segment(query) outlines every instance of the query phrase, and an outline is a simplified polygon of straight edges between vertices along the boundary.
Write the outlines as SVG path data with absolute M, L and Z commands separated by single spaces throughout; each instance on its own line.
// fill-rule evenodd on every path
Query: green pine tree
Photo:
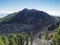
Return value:
M 45 40 L 48 40 L 49 34 L 48 30 L 45 30 Z
M 18 45 L 24 45 L 24 41 L 23 36 L 21 33 L 20 36 L 18 40 Z
M 31 45 L 33 44 L 33 36 L 31 31 L 30 39 Z
M 29 41 L 29 38 L 27 34 L 26 36 L 26 45 L 28 45 Z

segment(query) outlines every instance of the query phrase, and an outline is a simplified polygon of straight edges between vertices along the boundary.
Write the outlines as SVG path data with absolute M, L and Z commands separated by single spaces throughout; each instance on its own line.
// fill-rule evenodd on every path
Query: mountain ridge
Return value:
M 32 16 L 38 17 L 37 18 L 45 18 L 46 19 L 47 18 L 47 20 L 50 20 L 48 19 L 49 18 L 49 16 L 51 17 L 50 19 L 52 19 L 52 16 L 50 16 L 50 15 L 42 11 L 38 11 L 39 10 L 31 9 L 31 10 L 27 9 L 27 8 L 23 9 L 23 10 L 18 12 L 17 15 L 14 16 L 17 17 L 17 15 L 19 15 L 18 18 L 22 18 L 23 17 L 24 18 L 24 16 L 28 16 L 28 15 L 31 16 L 31 14 L 33 14 Z M 41 12 L 41 14 L 38 15 L 38 13 L 40 13 Z M 44 16 L 44 14 L 47 14 Z M 41 17 L 38 16 L 41 15 Z M 14 13 L 12 14 L 13 15 Z M 48 17 L 45 17 L 48 16 Z M 36 13 L 34 14 L 34 13 Z M 32 13 L 33 12 L 33 13 Z M 19 13 L 19 14 L 18 13 Z M 29 14 L 30 13 L 30 14 Z M 9 15 L 10 16 L 10 15 Z M 20 16 L 20 17 L 19 17 Z M 26 17 L 25 17 L 26 18 Z M 54 19 L 54 18 L 53 19 Z M 18 19 L 17 20 L 18 20 Z M 19 20 L 20 20 L 20 19 Z
M 0 25 L 0 30 L 1 28 L 0 33 L 1 35 L 4 31 L 4 34 L 16 33 L 25 32 L 30 34 L 31 32 L 35 33 L 39 32 L 41 28 L 45 27 L 52 24 L 55 25 L 53 24 L 57 23 L 57 20 L 56 19 L 45 12 L 36 10 L 34 9 L 25 9 L 27 8 L 23 9 L 23 10 L 9 15 L 3 18 L 3 21 L 0 21 L 1 22 Z

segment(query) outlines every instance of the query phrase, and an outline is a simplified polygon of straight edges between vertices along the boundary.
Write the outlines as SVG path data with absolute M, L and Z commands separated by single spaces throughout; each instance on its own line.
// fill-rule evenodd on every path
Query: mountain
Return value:
M 58 19 L 59 25 L 60 23 L 60 16 L 54 16 Z
M 12 14 L 10 14 L 6 16 L 5 17 L 0 19 L 0 34 L 3 35 L 7 35 L 11 33 L 16 33 L 25 32 L 29 34 L 32 32 L 34 33 L 32 34 L 36 34 L 37 33 L 45 27 L 46 27 L 51 30 L 50 27 L 51 26 L 55 27 L 53 26 L 57 27 L 54 25 L 56 25 L 58 21 L 57 21 L 55 17 L 51 16 L 45 12 L 36 10 L 34 9 L 28 9 L 26 8 L 21 11 L 17 12 L 16 12 Z

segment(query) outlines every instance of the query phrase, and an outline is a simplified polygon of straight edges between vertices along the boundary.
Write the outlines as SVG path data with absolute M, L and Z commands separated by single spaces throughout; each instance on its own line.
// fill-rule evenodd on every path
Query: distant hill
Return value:
M 0 18 L 0 23 L 9 21 L 10 20 L 18 13 L 16 11 L 15 13 L 9 14 L 3 18 Z
M 45 12 L 36 10 L 34 9 L 28 9 L 26 8 L 21 11 L 10 14 L 5 17 L 0 19 L 0 34 L 3 35 L 7 35 L 11 33 L 16 33 L 25 32 L 29 34 L 31 33 L 29 32 L 33 32 L 33 34 L 35 34 L 39 32 L 42 28 L 47 27 L 50 25 L 55 25 L 57 22 L 56 18 L 51 16 Z
M 58 20 L 60 24 L 60 16 L 56 16 L 56 17 Z

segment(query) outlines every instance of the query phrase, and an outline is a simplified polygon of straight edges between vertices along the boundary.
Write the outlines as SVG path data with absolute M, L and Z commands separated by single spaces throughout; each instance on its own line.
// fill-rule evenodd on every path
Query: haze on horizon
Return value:
M 51 15 L 56 16 L 60 16 L 60 0 L 0 0 L 0 17 L 3 17 L 10 13 L 11 13 L 15 12 L 20 11 L 25 8 L 31 9 L 35 9 L 46 12 Z M 4 14 L 5 14 L 5 15 L 4 16 Z

